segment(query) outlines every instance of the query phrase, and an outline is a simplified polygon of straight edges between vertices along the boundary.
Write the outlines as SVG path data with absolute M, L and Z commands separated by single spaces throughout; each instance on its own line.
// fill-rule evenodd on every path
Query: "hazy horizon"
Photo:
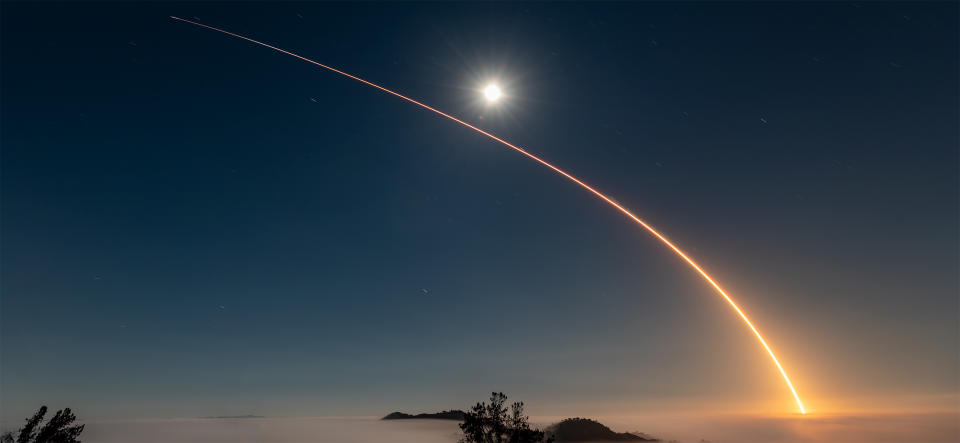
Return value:
M 638 432 L 667 441 L 694 443 L 702 441 L 740 443 L 806 442 L 833 443 L 953 443 L 960 437 L 960 429 L 957 425 L 958 414 L 940 414 L 837 415 L 826 417 L 781 417 L 735 416 L 731 417 L 685 416 L 672 419 L 654 418 L 593 417 L 618 432 Z M 446 420 L 401 420 L 383 421 L 376 417 L 306 417 L 268 418 L 234 419 L 188 419 L 88 421 L 85 435 L 94 443 L 121 443 L 135 441 L 142 443 L 161 443 L 174 441 L 182 443 L 239 443 L 269 441 L 274 443 L 341 442 L 449 443 L 458 440 L 458 422 Z M 533 425 L 543 428 L 566 417 L 534 417 L 530 418 Z

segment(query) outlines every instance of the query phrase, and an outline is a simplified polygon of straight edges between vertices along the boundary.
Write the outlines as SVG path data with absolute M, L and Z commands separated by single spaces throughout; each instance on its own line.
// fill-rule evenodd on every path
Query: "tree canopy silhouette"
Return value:
M 83 430 L 85 425 L 72 425 L 76 418 L 69 408 L 57 411 L 41 428 L 40 425 L 47 411 L 47 406 L 43 406 L 31 417 L 26 419 L 27 423 L 18 431 L 16 437 L 11 431 L 0 436 L 0 443 L 80 443 L 78 437 Z
M 523 414 L 523 402 L 514 402 L 509 409 L 504 406 L 507 398 L 503 393 L 493 392 L 490 398 L 490 405 L 482 402 L 475 405 L 471 411 L 465 413 L 464 420 L 460 427 L 464 434 L 461 443 L 551 443 L 552 439 L 545 439 L 544 433 L 538 429 L 531 429 L 528 422 L 529 417 Z

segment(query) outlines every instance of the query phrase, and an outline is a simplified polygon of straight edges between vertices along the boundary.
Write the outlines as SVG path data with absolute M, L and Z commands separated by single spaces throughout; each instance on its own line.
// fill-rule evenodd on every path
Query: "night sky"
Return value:
M 459 125 L 357 82 L 259 46 L 168 18 L 173 14 L 250 36 L 384 85 L 478 125 L 561 166 L 615 198 L 685 248 L 729 289 L 766 335 L 812 411 L 882 407 L 883 400 L 920 410 L 955 405 L 958 390 L 958 3 L 609 4 L 3 4 L 1 17 L 2 305 L 0 312 L 0 392 L 3 420 L 20 420 L 41 404 L 73 408 L 87 418 L 193 417 L 211 415 L 367 415 L 466 407 L 499 389 L 541 414 L 660 409 L 793 411 L 792 397 L 761 347 L 727 305 L 674 254 L 619 213 L 556 174 Z M 483 103 L 477 88 L 497 79 L 508 96 L 494 106 Z

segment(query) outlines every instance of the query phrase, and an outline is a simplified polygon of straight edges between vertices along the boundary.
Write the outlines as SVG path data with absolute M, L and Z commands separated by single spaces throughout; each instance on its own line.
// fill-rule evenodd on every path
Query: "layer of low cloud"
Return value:
M 854 443 L 862 442 L 879 443 L 943 443 L 960 441 L 960 413 L 946 413 L 835 415 L 776 417 L 742 416 L 714 417 L 703 416 L 618 418 L 597 417 L 616 431 L 640 431 L 671 441 L 698 443 L 703 440 L 715 443 L 835 442 Z M 433 420 L 381 421 L 371 417 L 341 418 L 325 417 L 321 418 L 264 418 L 139 420 L 88 422 L 84 436 L 85 440 L 107 443 L 131 442 L 156 443 L 175 441 L 181 443 L 238 443 L 270 441 L 276 443 L 302 443 L 335 441 L 345 443 L 452 443 L 458 440 L 457 422 Z M 556 421 L 555 417 L 534 417 L 534 421 L 544 425 Z

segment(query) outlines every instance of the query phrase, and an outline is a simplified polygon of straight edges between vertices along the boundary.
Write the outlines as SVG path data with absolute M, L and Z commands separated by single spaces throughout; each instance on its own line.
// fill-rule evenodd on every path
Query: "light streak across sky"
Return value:
M 644 228 L 679 256 L 716 290 L 749 328 L 763 347 L 777 368 L 794 398 L 801 414 L 807 413 L 798 394 L 785 370 L 766 341 L 744 312 L 725 291 L 701 266 L 658 231 L 611 198 L 567 172 L 535 155 L 486 131 L 430 106 L 374 83 L 283 49 L 234 33 L 201 23 L 177 17 L 170 18 L 212 30 L 251 42 L 297 58 L 325 69 L 358 81 L 426 109 L 475 131 L 517 152 L 563 176 L 593 194 L 613 207 Z

